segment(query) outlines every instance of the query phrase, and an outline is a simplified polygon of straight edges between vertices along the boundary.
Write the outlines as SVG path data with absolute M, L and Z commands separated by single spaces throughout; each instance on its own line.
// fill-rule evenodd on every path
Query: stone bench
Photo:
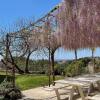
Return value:
M 64 100 L 64 99 L 69 97 L 69 93 L 70 93 L 72 87 L 68 85 L 64 85 L 60 84 L 61 85 L 57 84 L 56 85 L 56 86 L 53 86 L 49 87 L 47 86 L 43 88 L 47 91 L 55 91 L 55 92 L 57 99 L 58 100 Z M 57 86 L 57 85 L 58 85 L 59 86 Z

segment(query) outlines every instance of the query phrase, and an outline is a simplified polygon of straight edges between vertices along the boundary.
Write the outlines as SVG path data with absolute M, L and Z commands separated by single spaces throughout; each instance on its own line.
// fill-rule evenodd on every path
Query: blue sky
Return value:
M 43 16 L 49 11 L 62 0 L 0 0 L 0 27 L 7 27 L 7 28 L 11 27 L 11 24 L 12 26 L 14 22 L 17 22 L 15 21 L 22 18 L 27 19 L 31 19 L 35 17 L 35 20 Z
M 7 28 L 8 31 L 18 19 L 30 19 L 34 18 L 36 21 L 39 17 L 40 18 L 46 14 L 48 12 L 55 6 L 62 1 L 60 0 L 0 0 L 0 28 Z M 55 56 L 56 59 L 73 59 L 74 57 L 74 53 L 72 52 L 67 51 L 60 49 L 56 51 Z M 78 57 L 91 56 L 91 51 L 89 50 L 79 50 L 78 53 Z M 95 52 L 95 56 L 100 56 L 100 49 L 97 49 Z

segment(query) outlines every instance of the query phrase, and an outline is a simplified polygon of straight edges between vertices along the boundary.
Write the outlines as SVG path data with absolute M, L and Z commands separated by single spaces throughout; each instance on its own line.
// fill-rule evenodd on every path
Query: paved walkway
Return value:
M 23 95 L 24 95 L 24 99 L 22 100 L 57 100 L 56 95 L 54 89 L 53 91 L 51 86 L 51 88 L 47 87 L 39 87 L 37 88 L 36 88 L 28 90 L 22 91 Z M 98 94 L 92 97 L 88 97 L 90 98 L 92 98 L 88 100 L 100 100 L 100 93 L 98 93 Z M 68 90 L 64 88 L 65 89 L 60 89 L 59 92 L 62 93 L 68 93 Z M 60 97 L 63 98 L 63 99 L 67 97 L 68 99 L 68 94 L 66 94 Z M 59 87 L 63 85 L 61 84 L 56 84 L 55 88 L 56 87 Z M 76 100 L 80 100 L 82 99 L 78 99 Z
M 29 98 L 35 100 L 57 100 L 55 92 L 52 88 L 56 87 L 54 88 L 61 87 L 62 87 L 62 84 L 55 84 L 57 85 L 53 87 L 52 85 L 51 88 L 47 87 L 40 87 L 28 90 L 22 91 L 22 92 L 25 97 L 23 98 Z M 59 92 L 62 93 L 67 93 L 67 89 L 59 89 Z M 65 95 L 64 97 L 64 94 L 62 98 L 68 97 L 68 95 Z

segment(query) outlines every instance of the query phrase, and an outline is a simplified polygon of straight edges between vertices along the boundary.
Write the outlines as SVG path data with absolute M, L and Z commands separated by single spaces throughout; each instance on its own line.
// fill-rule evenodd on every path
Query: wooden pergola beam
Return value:
M 13 34 L 19 33 L 22 32 L 23 30 L 26 30 L 29 29 L 30 27 L 34 26 L 40 22 L 45 22 L 45 20 L 44 19 L 48 19 L 50 16 L 53 16 L 54 17 L 52 13 L 57 10 L 59 8 L 59 5 L 56 6 L 48 13 L 45 16 L 37 20 L 37 21 L 29 25 L 30 25 L 16 32 L 14 32 Z M 10 36 L 10 33 L 9 33 Z M 37 27 L 37 26 L 36 27 Z M 12 34 L 12 33 L 11 34 Z M 12 36 L 12 35 L 11 35 Z

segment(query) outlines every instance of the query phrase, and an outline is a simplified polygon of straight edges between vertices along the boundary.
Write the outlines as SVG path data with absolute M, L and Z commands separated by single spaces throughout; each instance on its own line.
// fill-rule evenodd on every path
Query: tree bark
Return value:
M 29 60 L 31 53 L 30 51 L 26 59 L 26 64 L 25 69 L 25 73 L 29 73 Z
M 18 65 L 17 65 L 14 63 L 12 63 L 18 71 L 19 74 L 23 74 L 25 72 L 19 68 Z
M 19 74 L 23 74 L 25 72 L 22 70 L 16 65 L 12 55 L 8 47 L 8 49 L 10 55 L 11 61 L 7 60 L 9 62 L 14 66 L 16 66 L 14 67 L 18 70 Z

